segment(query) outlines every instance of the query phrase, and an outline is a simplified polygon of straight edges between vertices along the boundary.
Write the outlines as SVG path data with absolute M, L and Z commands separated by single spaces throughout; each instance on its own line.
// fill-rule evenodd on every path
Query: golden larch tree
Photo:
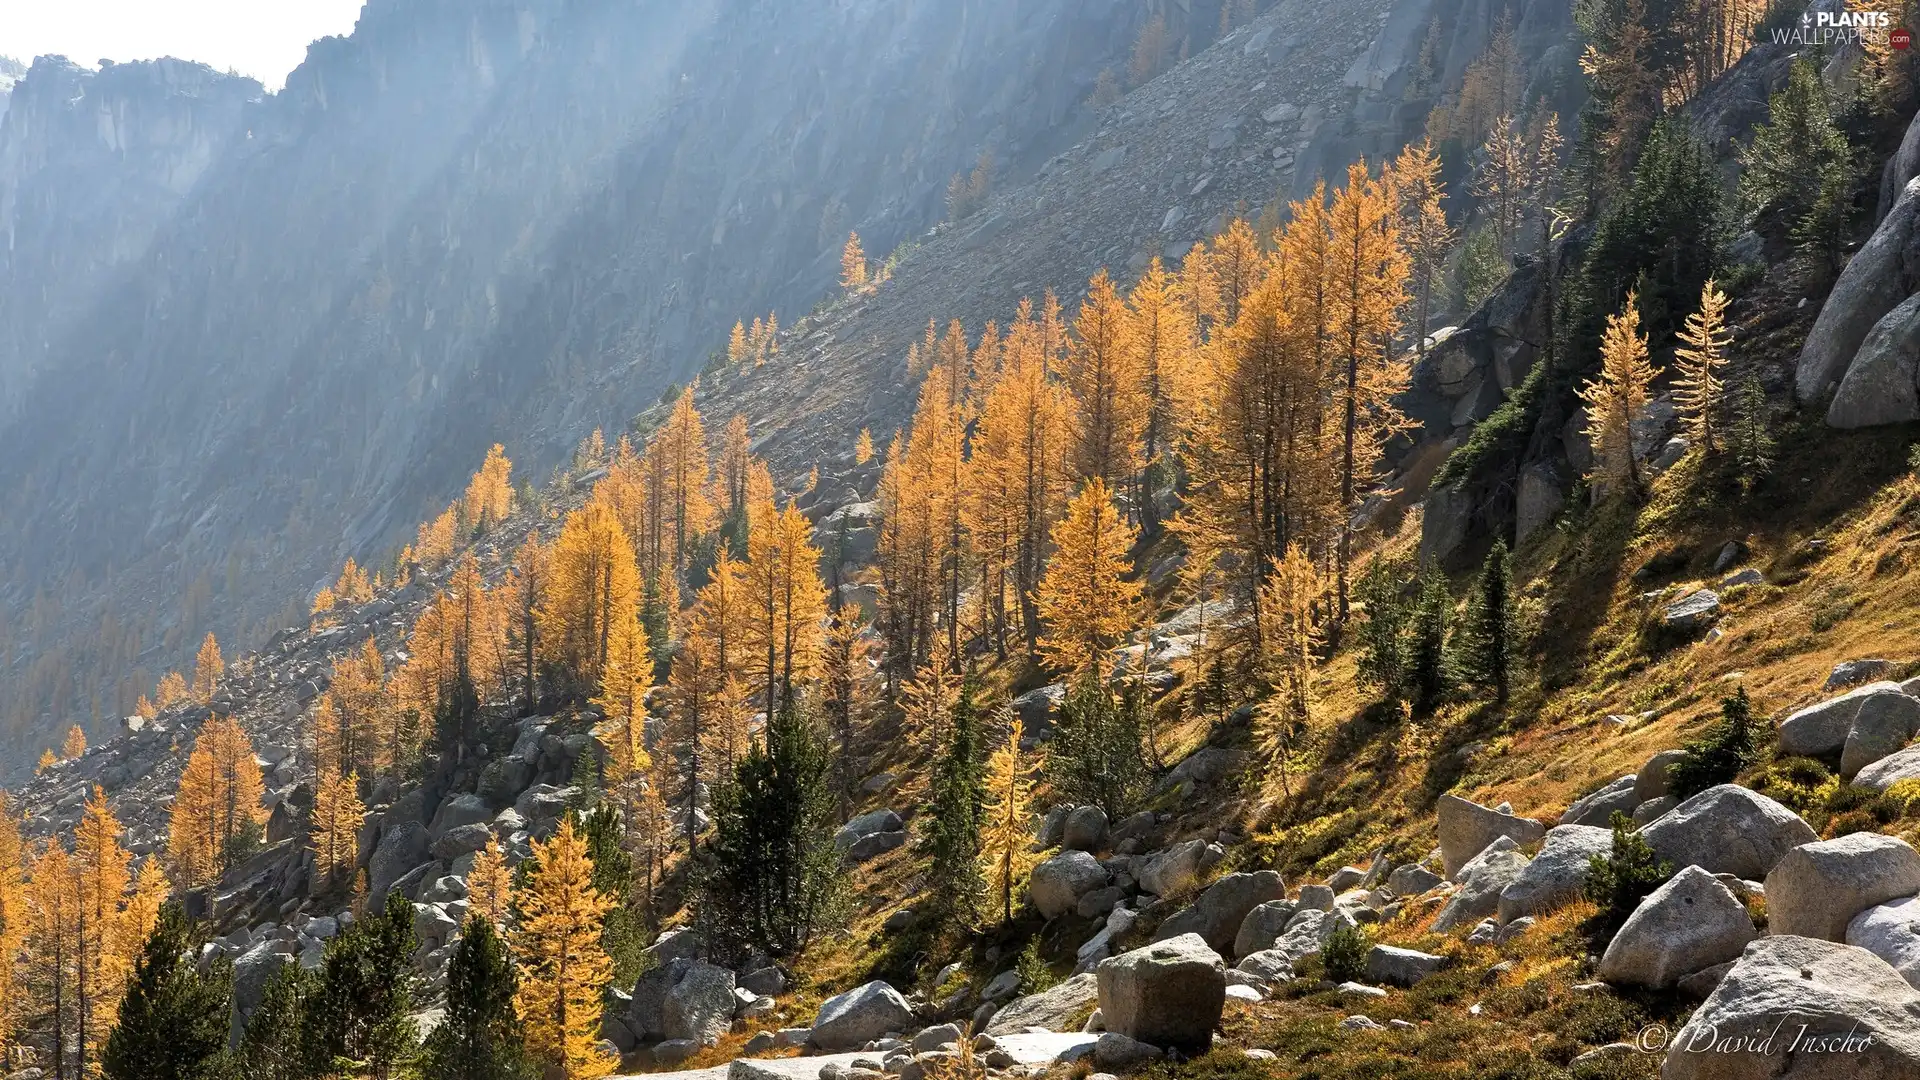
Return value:
M 1140 395 L 1144 400 L 1145 412 L 1136 499 L 1148 527 L 1157 526 L 1160 516 L 1152 498 L 1152 472 L 1171 452 L 1174 435 L 1176 387 L 1180 380 L 1191 375 L 1189 360 L 1195 332 L 1190 314 L 1178 295 L 1178 283 L 1156 256 L 1128 298 L 1128 325 L 1123 341 L 1132 354 L 1126 366 L 1140 381 Z
M 1313 561 L 1297 544 L 1289 544 L 1283 557 L 1273 562 L 1263 590 L 1260 616 L 1266 623 L 1262 635 L 1266 648 L 1263 660 L 1265 678 L 1276 694 L 1258 714 L 1254 734 L 1257 748 L 1272 766 L 1268 776 L 1277 776 L 1286 789 L 1288 757 L 1298 735 L 1312 720 L 1314 706 L 1313 665 L 1320 639 L 1315 612 L 1325 589 Z
M 63 742 L 61 750 L 61 759 L 66 760 L 77 759 L 85 754 L 88 745 L 84 730 L 77 724 L 73 724 L 70 728 Z
M 31 1007 L 38 1013 L 51 1051 L 51 1071 L 56 1078 L 73 1075 L 74 1062 L 70 1055 L 79 1032 L 76 984 L 79 964 L 75 949 L 82 905 L 72 857 L 57 839 L 49 837 L 29 868 L 26 901 L 28 918 L 23 978 L 33 995 Z
M 36 765 L 36 775 L 45 773 L 50 768 L 58 763 L 60 759 L 51 748 L 46 748 L 43 752 Z
M 864 465 L 873 458 L 875 451 L 870 429 L 862 428 L 857 439 L 855 449 L 855 465 Z
M 1629 495 L 1637 497 L 1641 490 L 1641 476 L 1632 444 L 1632 424 L 1648 403 L 1654 372 L 1649 359 L 1647 336 L 1641 333 L 1637 293 L 1629 292 L 1622 312 L 1608 316 L 1601 343 L 1601 372 L 1578 391 L 1589 412 L 1585 432 L 1592 445 L 1594 462 L 1588 477 L 1608 483 L 1621 483 Z
M 1005 742 L 993 751 L 986 765 L 986 821 L 982 837 L 982 854 L 991 895 L 999 899 L 1003 922 L 1012 922 L 1013 900 L 1017 885 L 1030 868 L 1032 841 L 1031 800 L 1032 778 L 1036 764 L 1021 746 L 1024 733 L 1023 721 L 1014 716 Z
M 330 589 L 336 602 L 357 605 L 371 600 L 373 596 L 373 589 L 366 571 L 357 565 L 350 556 L 345 562 L 340 573 Z
M 77 909 L 73 944 L 78 1073 L 85 1077 L 97 1062 L 99 1050 L 116 1017 L 118 1005 L 133 960 L 120 929 L 130 877 L 130 856 L 120 845 L 121 826 L 108 807 L 103 790 L 97 786 L 85 804 L 75 834 L 72 863 Z
M 1724 320 L 1729 299 L 1710 278 L 1703 286 L 1699 310 L 1689 314 L 1678 336 L 1685 346 L 1676 350 L 1677 377 L 1674 384 L 1674 402 L 1690 444 L 1709 454 L 1716 452 L 1722 428 L 1721 415 L 1725 408 L 1724 370 L 1732 337 Z
M 8 1060 L 29 1014 L 29 1001 L 21 963 L 30 923 L 26 886 L 27 852 L 20 833 L 20 818 L 11 798 L 4 790 L 0 790 L 0 1061 Z
M 745 676 L 764 687 L 764 703 L 768 717 L 776 712 L 782 700 L 817 671 L 823 640 L 827 593 L 819 576 L 820 550 L 811 543 L 811 525 L 792 503 L 776 511 L 770 497 L 763 497 L 750 508 L 747 556 L 742 573 L 746 633 Z
M 178 671 L 169 671 L 157 684 L 155 692 L 155 704 L 157 709 L 165 710 L 187 699 L 188 695 L 188 688 L 184 678 Z
M 142 859 L 119 923 L 119 949 L 129 970 L 141 954 L 159 918 L 160 910 L 170 895 L 171 888 L 160 858 L 151 854 Z
M 213 633 L 209 632 L 203 640 L 196 655 L 192 691 L 192 698 L 202 706 L 210 703 L 224 673 L 225 665 L 220 649 Z
M 1100 479 L 1108 486 L 1129 481 L 1136 467 L 1148 405 L 1145 385 L 1137 366 L 1139 356 L 1129 343 L 1130 322 L 1126 306 L 1104 270 L 1095 276 L 1073 324 L 1074 334 L 1062 376 L 1074 403 L 1073 422 L 1074 440 L 1068 462 L 1076 480 Z
M 489 841 L 488 845 L 478 852 L 468 877 L 469 913 L 486 918 L 497 926 L 505 926 L 510 910 L 513 876 L 500 852 L 497 841 Z
M 375 641 L 369 636 L 360 650 L 349 652 L 333 662 L 329 685 L 314 709 L 313 736 L 317 767 L 342 774 L 371 778 L 392 763 L 387 750 L 391 744 L 389 732 L 393 724 L 385 684 L 384 662 Z
M 481 467 L 472 477 L 460 504 L 462 523 L 483 533 L 502 521 L 511 511 L 513 498 L 511 478 L 511 463 L 500 444 L 493 444 L 488 452 Z
M 1109 651 L 1139 624 L 1144 583 L 1126 580 L 1132 569 L 1129 552 L 1138 534 L 1122 520 L 1105 483 L 1096 477 L 1069 504 L 1065 516 L 1051 533 L 1055 552 L 1039 585 L 1035 603 L 1046 630 L 1040 641 L 1040 652 L 1051 667 L 1064 672 L 1094 671 L 1103 675 L 1110 668 Z
M 259 767 L 246 733 L 231 718 L 213 717 L 202 726 L 182 775 L 171 813 L 168 853 L 176 883 L 187 889 L 211 883 L 228 868 L 235 853 L 235 840 L 260 826 L 262 816 L 260 801 L 263 785 Z
M 413 560 L 426 570 L 434 570 L 445 564 L 456 551 L 459 509 L 457 505 L 451 505 L 433 520 L 420 526 L 412 548 Z
M 592 502 L 568 515 L 552 550 L 545 589 L 536 616 L 540 650 L 546 662 L 578 691 L 589 691 L 599 685 L 610 647 L 620 633 L 637 633 L 642 588 L 632 545 L 611 509 L 597 502 Z
M 312 892 L 317 896 L 326 894 L 352 873 L 357 861 L 359 832 L 364 820 L 365 813 L 355 777 L 323 764 L 317 775 L 311 818 L 310 840 L 315 856 Z
M 850 232 L 841 256 L 841 286 L 850 291 L 856 291 L 864 287 L 868 280 L 868 269 L 866 256 L 857 232 Z
M 602 923 L 616 902 L 600 894 L 591 883 L 593 867 L 584 840 L 576 835 L 571 820 L 563 820 L 552 840 L 534 844 L 531 868 L 515 897 L 519 916 L 510 939 L 522 971 L 515 1006 L 525 1027 L 527 1048 L 565 1080 L 589 1080 L 610 1074 L 619 1062 L 600 1047 L 603 991 L 613 969 L 601 943 Z
M 747 356 L 748 351 L 747 342 L 747 332 L 743 321 L 737 320 L 730 335 L 727 350 L 727 357 L 729 362 L 736 365 L 742 363 Z
M 1394 402 L 1410 381 L 1410 365 L 1395 352 L 1396 312 L 1405 302 L 1410 265 L 1399 241 L 1395 198 L 1386 184 L 1370 177 L 1363 161 L 1349 167 L 1346 187 L 1336 194 L 1328 215 L 1330 231 L 1330 303 L 1334 353 L 1338 364 L 1335 393 L 1342 439 L 1339 461 L 1339 538 L 1335 561 L 1336 617 L 1344 622 L 1348 608 L 1348 570 L 1352 556 L 1352 520 L 1362 485 L 1371 482 L 1385 441 L 1410 424 Z

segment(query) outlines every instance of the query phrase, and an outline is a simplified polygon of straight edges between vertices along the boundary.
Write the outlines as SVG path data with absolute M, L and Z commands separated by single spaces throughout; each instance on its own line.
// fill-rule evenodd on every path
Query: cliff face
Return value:
M 736 318 L 778 308 L 790 321 L 830 286 L 848 228 L 879 254 L 937 221 L 948 178 L 990 147 L 1007 175 L 1046 157 L 1076 121 L 1101 69 L 1122 63 L 1145 6 L 1111 0 L 812 0 L 775 4 L 741 0 L 370 2 L 352 36 L 318 41 L 278 95 L 173 61 L 89 71 L 44 60 L 21 81 L 0 132 L 0 209 L 12 243 L 0 265 L 0 292 L 9 298 L 0 415 L 0 624 L 9 759 L 56 726 L 114 715 L 209 628 L 226 640 L 259 635 L 347 554 L 380 555 L 438 508 L 495 440 L 537 475 L 596 423 L 615 427 L 704 362 Z

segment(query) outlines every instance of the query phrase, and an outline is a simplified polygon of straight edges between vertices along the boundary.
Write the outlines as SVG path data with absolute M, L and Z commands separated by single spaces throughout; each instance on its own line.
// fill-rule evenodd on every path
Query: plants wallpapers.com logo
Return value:
M 1911 34 L 1907 29 L 1895 27 L 1891 13 L 1875 11 L 1844 11 L 1836 12 L 1820 11 L 1804 13 L 1798 25 L 1772 29 L 1771 34 L 1773 44 L 1792 46 L 1840 46 L 1852 44 L 1904 50 L 1911 47 Z

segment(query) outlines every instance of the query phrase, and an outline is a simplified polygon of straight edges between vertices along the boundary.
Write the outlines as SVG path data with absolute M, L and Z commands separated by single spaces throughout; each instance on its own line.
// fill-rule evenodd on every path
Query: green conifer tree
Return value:
M 519 982 L 504 943 L 490 920 L 477 916 L 469 918 L 448 969 L 445 1018 L 424 1043 L 420 1067 L 421 1080 L 528 1080 L 534 1073 L 525 1051 L 522 1025 L 513 1005 Z
M 1741 192 L 1755 227 L 1765 234 L 1792 238 L 1801 252 L 1817 266 L 1832 270 L 1847 240 L 1847 219 L 1857 173 L 1853 148 L 1835 117 L 1835 109 L 1812 58 L 1794 63 L 1787 85 L 1769 98 L 1769 121 L 1755 128 L 1753 140 L 1742 158 Z
M 1757 378 L 1749 375 L 1738 384 L 1734 397 L 1734 418 L 1727 437 L 1729 454 L 1737 470 L 1738 483 L 1743 494 L 1748 493 L 1772 471 L 1774 442 L 1771 433 L 1766 394 Z
M 763 745 L 755 743 L 713 795 L 714 828 L 707 850 L 708 863 L 701 885 L 701 916 L 721 946 L 757 948 L 775 957 L 790 958 L 804 951 L 817 932 L 831 925 L 844 900 L 844 878 L 832 840 L 834 804 L 826 739 L 802 704 L 789 700 L 767 725 Z
M 1137 809 L 1146 792 L 1150 771 L 1144 751 L 1143 703 L 1132 688 L 1118 696 L 1101 680 L 1089 674 L 1072 685 L 1061 705 L 1045 772 L 1054 796 L 1063 803 L 1097 805 L 1115 822 Z
M 231 1002 L 231 967 L 220 959 L 203 975 L 184 956 L 191 944 L 187 922 L 178 904 L 165 905 L 136 965 L 102 1056 L 102 1075 L 109 1080 L 222 1080 L 229 1075 L 228 1037 Z
M 269 979 L 260 1001 L 246 1023 L 240 1047 L 241 1073 L 245 1080 L 313 1080 L 315 1074 L 302 1051 L 302 1030 L 306 1020 L 307 1003 L 318 987 L 318 975 L 294 963 L 283 963 Z
M 1362 615 L 1354 630 L 1358 652 L 1358 670 L 1363 680 L 1375 687 L 1384 699 L 1391 701 L 1403 700 L 1406 690 L 1407 630 L 1412 608 L 1403 595 L 1406 583 L 1413 575 L 1406 559 L 1379 558 L 1372 562 L 1358 580 L 1355 592 Z
M 614 965 L 614 982 L 619 985 L 629 985 L 643 973 L 648 935 L 642 915 L 633 904 L 635 874 L 632 857 L 627 849 L 624 823 L 612 801 L 603 799 L 585 813 L 573 811 L 576 832 L 585 838 L 589 858 L 593 864 L 592 885 L 600 895 L 613 899 L 619 905 L 608 914 L 603 925 L 602 946 Z
M 307 1061 L 317 1075 L 331 1076 L 342 1060 L 383 1080 L 413 1054 L 419 1037 L 411 1016 L 416 978 L 411 958 L 419 943 L 413 931 L 413 905 L 402 893 L 390 891 L 381 910 L 357 921 L 328 944 L 317 988 L 309 1000 L 303 1032 Z
M 947 743 L 933 771 L 928 799 L 921 813 L 921 849 L 931 857 L 929 894 L 943 918 L 969 924 L 978 917 L 985 889 L 980 867 L 981 833 L 986 796 L 980 723 L 975 698 L 979 688 L 970 677 L 962 686 L 952 708 Z
M 1474 682 L 1493 692 L 1496 703 L 1503 705 L 1509 700 L 1513 667 L 1514 627 L 1511 557 L 1504 541 L 1497 541 L 1488 555 L 1476 584 L 1471 605 L 1467 657 L 1467 663 Z
M 1456 677 L 1454 659 L 1448 640 L 1452 611 L 1452 602 L 1447 590 L 1445 579 L 1438 571 L 1430 570 L 1422 574 L 1420 594 L 1412 617 L 1408 656 L 1409 702 L 1415 716 L 1426 717 L 1434 714 L 1453 690 Z

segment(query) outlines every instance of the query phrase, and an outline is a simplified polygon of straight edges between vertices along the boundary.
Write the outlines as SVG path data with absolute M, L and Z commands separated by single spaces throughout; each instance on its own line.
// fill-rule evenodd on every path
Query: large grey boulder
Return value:
M 1195 838 L 1175 846 L 1151 858 L 1137 875 L 1140 887 L 1162 898 L 1185 892 L 1224 858 L 1224 850 L 1217 845 Z
M 1460 870 L 1500 837 L 1510 838 L 1516 845 L 1527 845 L 1542 839 L 1546 830 L 1541 822 L 1483 806 L 1450 794 L 1442 794 L 1436 802 L 1438 838 L 1446 877 L 1457 880 Z
M 1722 607 L 1722 600 L 1716 591 L 1705 589 L 1699 589 L 1686 594 L 1668 603 L 1662 617 L 1663 625 L 1668 629 L 1686 633 L 1693 633 L 1703 630 L 1719 617 Z
M 1688 866 L 1642 901 L 1608 945 L 1595 972 L 1599 978 L 1610 983 L 1666 987 L 1683 976 L 1738 957 L 1744 947 L 1758 935 L 1744 906 L 1723 883 L 1697 866 Z
M 906 1032 L 914 1026 L 913 1013 L 905 998 L 886 982 L 875 980 L 830 998 L 822 1004 L 812 1026 L 809 1041 L 815 1048 L 828 1051 L 856 1049 L 890 1032 Z
M 1656 752 L 1635 775 L 1634 791 L 1636 802 L 1641 803 L 1654 799 L 1668 796 L 1670 792 L 1669 770 L 1687 755 L 1682 749 L 1670 749 Z M 1563 824 L 1583 824 L 1578 822 L 1566 822 L 1563 818 Z M 1591 824 L 1606 825 L 1605 821 Z
M 1898 304 L 1873 325 L 1847 370 L 1828 410 L 1827 425 L 1842 430 L 1903 423 L 1920 419 L 1920 388 L 1915 377 L 1920 373 L 1920 293 Z
M 1235 957 L 1241 957 L 1272 947 L 1284 931 L 1300 906 L 1293 900 L 1275 899 L 1256 906 L 1247 913 L 1236 933 L 1232 951 Z
M 647 970 L 637 981 L 629 997 L 625 1025 L 637 1040 L 645 1042 L 657 1041 L 666 1038 L 664 1012 L 667 997 L 677 983 L 697 961 L 675 956 Z
M 1198 934 L 1186 934 L 1106 959 L 1097 969 L 1099 1005 L 1105 1029 L 1153 1045 L 1188 1052 L 1201 1052 L 1209 1047 L 1224 1006 L 1226 982 L 1224 962 Z
M 1788 852 L 1765 878 L 1769 932 L 1843 941 L 1850 921 L 1863 910 L 1886 901 L 1920 893 L 1920 853 L 1899 838 L 1865 831 L 1834 839 L 1805 844 Z
M 489 821 L 463 824 L 447 830 L 437 835 L 431 846 L 431 853 L 440 860 L 451 862 L 466 854 L 483 850 L 493 842 L 493 832 Z
M 1876 220 L 1884 218 L 1908 183 L 1920 174 L 1920 113 L 1916 113 L 1908 127 L 1900 147 L 1887 163 L 1882 175 L 1879 199 L 1876 209 Z
M 1605 856 L 1611 851 L 1612 833 L 1610 829 L 1576 824 L 1558 826 L 1548 831 L 1540 851 L 1522 870 L 1518 877 L 1500 893 L 1497 914 L 1502 924 L 1524 916 L 1542 914 L 1580 897 L 1588 872 L 1590 858 L 1596 855 Z
M 1904 693 L 1880 693 L 1865 697 L 1851 725 L 1843 746 L 1840 772 L 1843 777 L 1852 778 L 1864 768 L 1904 748 L 1920 730 L 1920 700 Z
M 1356 925 L 1350 914 L 1341 910 L 1326 911 L 1308 908 L 1296 912 L 1278 938 L 1266 949 L 1255 951 L 1280 954 L 1295 964 L 1306 958 L 1319 955 L 1336 931 Z
M 1788 755 L 1824 757 L 1841 752 L 1857 715 L 1868 698 L 1880 694 L 1901 694 L 1901 686 L 1892 682 L 1877 682 L 1858 687 L 1845 693 L 1796 711 L 1781 722 L 1777 734 L 1781 750 Z
M 1891 967 L 1867 950 L 1815 939 L 1780 934 L 1753 941 L 1707 999 L 1671 1039 L 1662 1074 L 1664 1080 L 1902 1080 L 1920 1075 L 1920 994 Z
M 735 996 L 735 974 L 728 969 L 704 962 L 693 962 L 666 994 L 661 1013 L 662 1030 L 668 1039 L 692 1040 L 702 1046 L 713 1046 L 729 1031 L 738 1003 Z
M 1920 988 L 1920 897 L 1904 897 L 1868 908 L 1853 917 L 1846 930 L 1845 943 L 1868 950 L 1895 968 L 1910 985 Z
M 494 819 L 494 809 L 479 795 L 462 793 L 451 797 L 441 804 L 434 817 L 430 830 L 436 841 L 450 831 L 470 824 L 488 824 Z
M 1073 809 L 1066 816 L 1063 823 L 1061 847 L 1090 852 L 1099 850 L 1106 837 L 1108 821 L 1106 813 L 1099 806 L 1081 806 Z
M 1529 863 L 1511 838 L 1501 836 L 1461 869 L 1457 876 L 1459 887 L 1441 911 L 1432 928 L 1437 932 L 1445 932 L 1461 926 L 1470 926 L 1498 913 L 1502 892 L 1517 881 Z
M 1257 872 L 1229 874 L 1209 885 L 1191 905 L 1164 921 L 1156 935 L 1156 941 L 1191 932 L 1199 934 L 1216 953 L 1235 955 L 1236 939 L 1242 924 L 1254 908 L 1264 903 L 1285 898 L 1285 884 L 1277 871 L 1267 870 Z
M 1402 986 L 1413 986 L 1441 969 L 1447 962 L 1445 957 L 1409 949 L 1376 944 L 1368 952 L 1366 962 L 1368 980 L 1378 983 L 1389 983 Z
M 1873 327 L 1890 311 L 1911 295 L 1920 268 L 1911 265 L 1916 257 L 1911 250 L 1915 219 L 1920 212 L 1920 178 L 1910 181 L 1870 239 L 1849 262 L 1829 294 L 1805 342 L 1795 370 L 1795 394 L 1802 405 L 1815 403 L 1840 382 Z
M 1082 896 L 1105 885 L 1108 879 L 1107 871 L 1095 857 L 1083 850 L 1064 851 L 1045 860 L 1034 867 L 1029 879 L 1029 897 L 1042 915 L 1050 919 L 1074 910 Z
M 1445 883 L 1444 878 L 1417 864 L 1407 864 L 1395 868 L 1388 876 L 1386 884 L 1387 889 L 1396 896 L 1417 896 Z
M 1643 828 L 1642 836 L 1660 857 L 1678 866 L 1697 865 L 1711 873 L 1727 873 L 1746 880 L 1761 880 L 1790 849 L 1817 840 L 1817 835 L 1798 815 L 1770 798 L 1737 785 L 1724 784 L 1695 795 Z
M 1616 779 L 1575 801 L 1561 817 L 1562 826 L 1606 826 L 1615 812 L 1630 815 L 1642 799 L 1638 794 L 1637 775 L 1630 774 Z
M 994 1014 L 985 1033 L 996 1036 L 1022 1033 L 1032 1026 L 1053 1031 L 1078 1030 L 1081 1019 L 1097 997 L 1098 978 L 1093 972 L 1086 972 L 1072 977 L 1042 992 L 1021 997 L 1011 1002 Z
M 860 840 L 875 834 L 886 832 L 902 832 L 905 826 L 898 813 L 890 809 L 883 808 L 853 817 L 836 832 L 834 840 L 836 849 L 844 854 L 850 852 Z
M 369 863 L 369 898 L 376 903 L 382 902 L 395 883 L 410 872 L 430 861 L 429 831 L 419 822 L 409 821 L 387 830 L 376 847 Z
M 1853 778 L 1853 784 L 1882 793 L 1900 780 L 1920 778 L 1920 744 L 1896 752 L 1860 770 Z

